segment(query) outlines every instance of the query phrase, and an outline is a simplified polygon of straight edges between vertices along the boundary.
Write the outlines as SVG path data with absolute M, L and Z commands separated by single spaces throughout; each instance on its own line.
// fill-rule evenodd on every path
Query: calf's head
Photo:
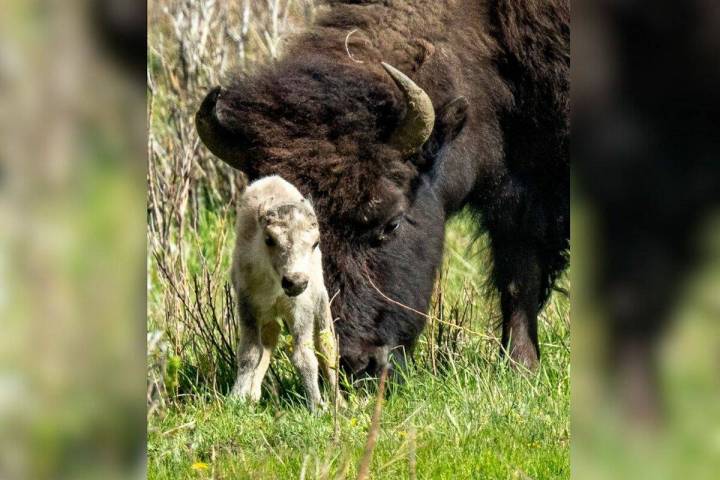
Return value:
M 304 292 L 308 284 L 315 255 L 319 255 L 319 233 L 317 220 L 313 211 L 305 202 L 275 206 L 267 209 L 261 207 L 258 215 L 262 244 L 259 248 L 267 257 L 272 267 L 271 271 L 287 296 L 292 297 L 299 295 Z

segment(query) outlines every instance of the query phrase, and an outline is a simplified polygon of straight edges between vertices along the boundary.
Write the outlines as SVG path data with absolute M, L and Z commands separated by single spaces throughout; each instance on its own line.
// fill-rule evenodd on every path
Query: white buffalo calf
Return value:
M 270 176 L 258 180 L 249 185 L 241 198 L 238 210 L 237 235 L 232 268 L 232 279 L 237 297 L 241 327 L 238 354 L 238 373 L 231 395 L 258 401 L 261 394 L 261 384 L 268 368 L 272 352 L 277 343 L 281 327 L 279 321 L 284 321 L 293 338 L 292 360 L 298 371 L 307 394 L 308 403 L 311 410 L 324 405 L 318 383 L 318 366 L 322 367 L 333 393 L 336 389 L 337 376 L 335 369 L 337 351 L 328 297 L 323 278 L 318 223 L 312 206 L 294 186 L 278 176 Z

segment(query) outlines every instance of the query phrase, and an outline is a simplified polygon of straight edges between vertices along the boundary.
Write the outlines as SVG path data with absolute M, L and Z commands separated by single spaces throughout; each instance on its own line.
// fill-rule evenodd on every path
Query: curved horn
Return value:
M 237 133 L 233 132 L 224 126 L 218 115 L 217 104 L 223 93 L 222 88 L 217 86 L 207 94 L 195 116 L 196 129 L 202 141 L 212 153 L 236 169 L 241 169 L 243 162 L 244 153 L 248 146 L 246 141 Z
M 404 118 L 391 136 L 390 142 L 402 151 L 403 155 L 410 155 L 416 153 L 429 138 L 432 132 L 435 121 L 435 111 L 431 100 L 428 94 L 403 73 L 387 63 L 382 61 L 382 65 L 402 92 L 407 104 L 407 112 Z

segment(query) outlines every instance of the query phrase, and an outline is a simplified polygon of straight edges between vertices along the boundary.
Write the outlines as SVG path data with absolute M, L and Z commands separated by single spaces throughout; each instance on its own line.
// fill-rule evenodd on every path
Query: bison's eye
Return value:
M 384 241 L 399 228 L 401 223 L 403 219 L 403 216 L 398 216 L 384 225 L 382 229 L 378 231 L 373 241 L 373 243 L 377 246 Z
M 276 245 L 276 243 L 274 239 L 270 236 L 266 236 L 265 239 L 265 243 L 268 247 L 272 247 Z
M 402 220 L 402 217 L 398 217 L 387 223 L 385 227 L 384 228 L 383 233 L 384 235 L 388 235 L 392 233 L 398 229 Z

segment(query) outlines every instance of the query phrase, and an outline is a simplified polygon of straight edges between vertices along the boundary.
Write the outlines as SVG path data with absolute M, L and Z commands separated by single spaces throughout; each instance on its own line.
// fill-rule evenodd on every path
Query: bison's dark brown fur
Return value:
M 235 79 L 227 88 L 214 90 L 206 97 L 196 119 L 202 139 L 214 153 L 252 178 L 278 173 L 312 198 L 321 223 L 327 283 L 331 295 L 340 292 L 333 304 L 344 364 L 355 372 L 374 369 L 397 345 L 411 349 L 425 322 L 423 317 L 386 299 L 385 295 L 416 310 L 426 311 L 436 271 L 441 261 L 445 219 L 468 204 L 492 240 L 495 285 L 501 294 L 504 338 L 514 358 L 531 367 L 539 358 L 535 319 L 555 278 L 567 264 L 569 174 L 568 143 L 569 8 L 566 0 L 444 0 L 333 2 L 310 29 L 290 41 L 283 59 L 250 77 Z M 412 78 L 431 97 L 437 114 L 433 134 L 420 151 L 408 158 L 388 141 L 408 110 L 401 93 L 380 62 L 388 62 Z M 400 217 L 406 220 L 394 231 Z

